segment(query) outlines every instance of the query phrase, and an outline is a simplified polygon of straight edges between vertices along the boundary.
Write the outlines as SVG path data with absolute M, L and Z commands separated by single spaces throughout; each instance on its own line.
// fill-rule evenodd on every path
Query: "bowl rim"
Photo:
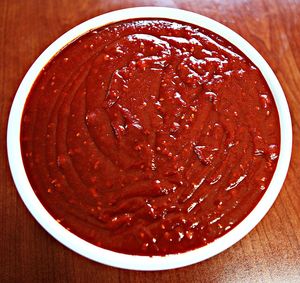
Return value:
M 115 267 L 133 270 L 151 271 L 173 269 L 193 264 L 209 258 L 229 248 L 250 232 L 260 221 L 270 209 L 279 193 L 284 182 L 290 162 L 292 147 L 292 127 L 290 114 L 286 98 L 278 80 L 269 65 L 253 46 L 235 32 L 217 21 L 193 12 L 174 8 L 160 7 L 136 7 L 113 11 L 90 19 L 76 26 L 58 38 L 37 58 L 24 77 L 16 93 L 9 115 L 7 131 L 7 151 L 9 164 L 12 176 L 18 192 L 29 211 L 45 230 L 61 243 L 77 253 L 94 261 Z M 98 247 L 80 238 L 67 230 L 54 219 L 43 206 L 35 194 L 30 184 L 25 171 L 22 159 L 20 141 L 20 129 L 22 114 L 26 99 L 34 82 L 42 69 L 53 56 L 69 43 L 89 31 L 112 23 L 130 19 L 137 19 L 140 18 L 162 18 L 180 21 L 199 26 L 214 32 L 226 39 L 242 51 L 260 70 L 268 84 L 273 95 L 279 116 L 280 130 L 280 151 L 277 166 L 272 179 L 264 195 L 256 206 L 245 219 L 228 233 L 203 247 L 183 253 L 163 256 L 141 256 L 118 253 Z

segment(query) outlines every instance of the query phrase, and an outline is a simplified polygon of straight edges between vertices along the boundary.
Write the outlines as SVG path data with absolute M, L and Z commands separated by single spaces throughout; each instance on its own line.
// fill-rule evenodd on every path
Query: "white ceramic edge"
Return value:
M 218 254 L 234 244 L 241 239 L 255 227 L 271 207 L 280 191 L 287 173 L 291 155 L 292 145 L 292 131 L 291 120 L 288 105 L 282 89 L 274 73 L 260 54 L 245 40 L 235 32 L 221 24 L 211 19 L 192 12 L 172 8 L 158 7 L 140 7 L 114 11 L 91 19 L 75 27 L 63 35 L 54 42 L 41 54 L 28 71 L 18 89 L 11 108 L 8 124 L 7 137 L 7 146 L 9 163 L 14 182 L 23 201 L 36 220 L 57 240 L 72 250 L 94 261 L 116 267 L 135 270 L 163 270 L 185 266 L 199 262 Z M 42 205 L 32 189 L 27 177 L 22 161 L 20 142 L 20 126 L 23 108 L 28 94 L 34 81 L 45 64 L 65 45 L 90 30 L 110 23 L 133 18 L 167 18 L 182 21 L 200 26 L 219 34 L 236 46 L 261 70 L 273 94 L 278 109 L 281 128 L 281 148 L 277 167 L 269 187 L 261 200 L 253 210 L 239 225 L 219 239 L 201 248 L 181 254 L 162 256 L 136 256 L 117 253 L 97 247 L 79 238 L 58 224 Z

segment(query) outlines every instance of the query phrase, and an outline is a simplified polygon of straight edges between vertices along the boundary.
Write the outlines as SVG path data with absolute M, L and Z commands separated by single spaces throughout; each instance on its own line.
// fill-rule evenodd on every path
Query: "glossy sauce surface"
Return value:
M 21 144 L 25 168 L 33 188 L 45 208 L 65 227 L 78 236 L 101 247 L 124 253 L 146 255 L 161 255 L 183 252 L 203 246 L 228 232 L 249 214 L 266 190 L 276 167 L 279 149 L 279 126 L 277 110 L 269 88 L 258 69 L 236 48 L 220 37 L 201 28 L 173 21 L 144 19 L 118 23 L 90 32 L 76 40 L 57 54 L 44 69 L 36 81 L 26 102 L 22 121 Z

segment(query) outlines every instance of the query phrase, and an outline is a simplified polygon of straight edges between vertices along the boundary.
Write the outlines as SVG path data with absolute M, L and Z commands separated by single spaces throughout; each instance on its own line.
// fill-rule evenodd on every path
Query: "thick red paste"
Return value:
M 206 30 L 189 24 L 165 20 L 142 19 L 119 22 L 87 33 L 68 45 L 53 58 L 41 72 L 32 88 L 26 103 L 22 119 L 21 144 L 24 165 L 31 184 L 40 201 L 53 217 L 66 228 L 80 237 L 103 248 L 123 253 L 142 255 L 163 255 L 183 252 L 203 246 L 228 232 L 248 215 L 262 197 L 272 177 L 276 166 L 280 144 L 278 113 L 271 93 L 261 73 L 244 54 L 221 37 Z

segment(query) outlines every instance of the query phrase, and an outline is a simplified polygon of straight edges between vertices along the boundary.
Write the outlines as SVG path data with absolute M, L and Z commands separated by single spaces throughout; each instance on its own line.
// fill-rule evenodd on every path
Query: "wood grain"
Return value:
M 139 0 L 107 1 L 87 0 L 83 1 L 63 0 L 34 1 L 0 0 L 0 133 L 1 137 L 0 152 L 0 282 L 7 282 L 300 282 L 300 169 L 300 26 L 300 0 L 256 0 L 252 1 L 206 0 Z M 223 23 L 237 32 L 250 42 L 264 57 L 272 67 L 283 87 L 289 104 L 293 122 L 293 153 L 289 172 L 282 190 L 274 205 L 267 215 L 251 233 L 238 243 L 223 253 L 204 262 L 180 269 L 160 272 L 140 272 L 117 269 L 92 262 L 74 253 L 60 244 L 44 231 L 28 212 L 17 193 L 10 174 L 6 152 L 6 129 L 9 110 L 16 91 L 23 76 L 35 59 L 52 41 L 72 27 L 87 19 L 109 11 L 134 6 L 166 6 L 186 9 L 212 18 Z

